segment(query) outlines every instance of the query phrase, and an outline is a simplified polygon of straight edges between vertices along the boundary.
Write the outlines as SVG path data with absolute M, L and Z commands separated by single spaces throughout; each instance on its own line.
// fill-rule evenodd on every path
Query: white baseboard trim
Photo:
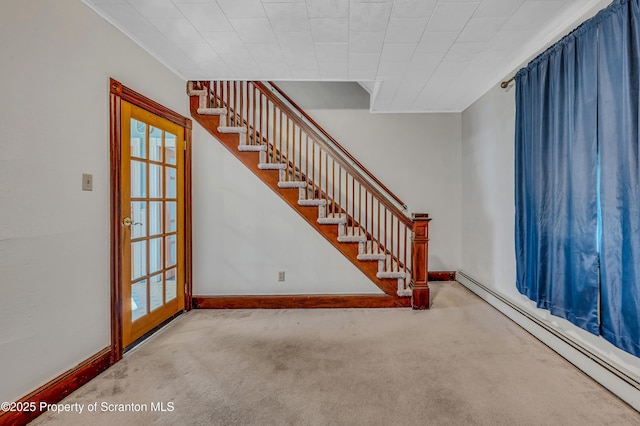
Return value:
M 591 350 L 580 342 L 558 329 L 546 323 L 519 306 L 462 271 L 457 271 L 457 281 L 470 290 L 575 366 L 635 409 L 640 411 L 640 380 L 632 374 Z

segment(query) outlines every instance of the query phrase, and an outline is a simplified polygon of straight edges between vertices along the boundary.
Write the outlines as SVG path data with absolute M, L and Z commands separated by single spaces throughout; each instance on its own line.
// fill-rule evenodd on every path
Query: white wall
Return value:
M 280 88 L 304 110 L 329 109 L 359 109 L 368 110 L 370 105 L 370 94 L 358 82 L 332 81 L 278 81 L 274 83 Z
M 460 263 L 460 175 L 457 162 L 460 157 L 461 142 L 460 127 L 460 114 L 372 114 L 368 110 L 354 109 L 313 109 L 306 112 L 327 131 L 383 183 L 408 205 L 408 212 L 428 213 L 432 219 L 430 223 L 429 269 L 433 271 L 443 270 L 448 271 L 457 269 Z
M 461 216 L 462 256 L 462 269 L 472 273 L 480 282 L 495 283 L 497 290 L 513 297 L 518 294 L 515 288 L 514 219 L 514 148 L 513 144 L 515 115 L 514 90 L 507 92 L 501 89 L 493 89 L 464 112 L 462 116 L 462 155 L 461 159 L 462 185 L 462 212 Z
M 200 126 L 194 122 L 193 165 L 193 211 L 194 295 L 315 294 L 383 293 L 374 284 L 269 188 Z M 285 271 L 285 282 L 278 282 L 278 271 Z
M 462 114 L 462 158 L 461 162 L 462 182 L 462 256 L 461 269 L 476 280 L 534 315 L 553 328 L 573 338 L 619 368 L 640 379 L 640 364 L 637 358 L 616 348 L 605 340 L 579 329 L 567 321 L 550 315 L 546 310 L 537 309 L 534 304 L 516 290 L 515 285 L 514 222 L 514 156 L 515 90 L 506 91 L 496 87 L 482 97 Z M 629 390 L 631 397 L 637 402 L 640 395 L 637 390 Z M 587 374 L 604 376 L 595 370 L 585 369 Z
M 4 1 L 0 3 L 0 186 L 0 363 L 3 367 L 0 382 L 0 401 L 10 401 L 23 396 L 106 347 L 110 344 L 109 217 L 109 76 L 180 113 L 188 114 L 185 83 L 78 0 L 31 0 L 27 1 Z M 81 191 L 81 173 L 94 174 L 94 192 Z

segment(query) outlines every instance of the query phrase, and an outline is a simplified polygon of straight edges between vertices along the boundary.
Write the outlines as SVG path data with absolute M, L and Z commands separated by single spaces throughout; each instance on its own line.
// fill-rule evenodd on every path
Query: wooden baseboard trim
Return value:
M 410 298 L 397 298 L 387 295 L 267 295 L 263 296 L 193 296 L 193 309 L 291 309 L 302 308 L 306 309 L 315 308 L 383 308 L 406 307 L 412 306 Z
M 430 271 L 428 274 L 428 280 L 431 281 L 455 281 L 456 279 L 456 271 Z
M 17 401 L 19 407 L 35 408 L 35 411 L 0 411 L 0 425 L 25 425 L 46 411 L 46 407 L 42 409 L 41 403 L 52 404 L 56 404 L 69 394 L 82 386 L 112 365 L 112 353 L 111 348 L 106 348 L 101 351 L 72 369 L 54 379 L 28 395 Z

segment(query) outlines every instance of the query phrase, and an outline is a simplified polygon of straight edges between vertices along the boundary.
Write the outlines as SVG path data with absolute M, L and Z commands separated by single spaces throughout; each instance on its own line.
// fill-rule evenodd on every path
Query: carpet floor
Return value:
M 640 425 L 640 414 L 598 384 L 458 283 L 432 283 L 432 308 L 428 312 L 405 309 L 231 310 L 195 310 L 181 316 L 146 342 L 125 355 L 124 359 L 66 398 L 62 403 L 84 405 L 84 412 L 46 413 L 31 423 L 37 425 L 177 425 L 618 425 Z M 86 408 L 96 403 L 94 413 Z

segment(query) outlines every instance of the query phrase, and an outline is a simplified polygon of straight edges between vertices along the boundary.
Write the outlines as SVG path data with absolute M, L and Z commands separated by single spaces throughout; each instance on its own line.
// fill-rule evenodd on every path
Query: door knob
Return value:
M 142 223 L 135 222 L 134 223 L 130 217 L 125 217 L 122 222 L 124 226 L 129 227 L 133 225 L 141 225 Z

